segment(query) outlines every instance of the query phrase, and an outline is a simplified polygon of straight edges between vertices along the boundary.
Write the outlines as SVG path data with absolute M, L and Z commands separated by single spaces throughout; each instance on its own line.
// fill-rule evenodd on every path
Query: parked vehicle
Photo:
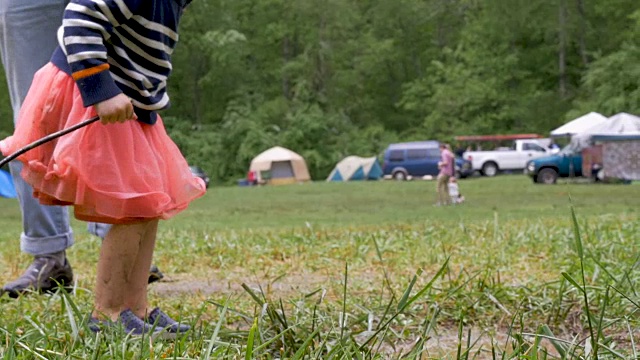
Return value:
M 546 184 L 555 184 L 558 178 L 574 177 L 581 177 L 590 178 L 595 181 L 607 181 L 614 179 L 625 181 L 640 180 L 640 173 L 637 169 L 637 149 L 640 145 L 640 133 L 633 132 L 625 134 L 595 134 L 589 136 L 589 142 L 586 147 L 582 143 L 569 144 L 556 155 L 536 159 L 528 162 L 525 173 L 529 175 L 535 183 Z
M 510 148 L 501 148 L 491 151 L 468 151 L 463 154 L 464 159 L 471 162 L 472 171 L 478 171 L 485 176 L 494 176 L 503 171 L 522 171 L 530 160 L 546 156 L 551 152 L 548 147 L 551 142 L 551 139 L 529 139 L 525 140 L 515 140 Z
M 411 142 L 391 144 L 384 152 L 383 169 L 383 175 L 392 177 L 397 180 L 405 180 L 410 177 L 437 176 L 439 172 L 438 163 L 441 159 L 440 144 L 438 141 L 421 141 L 417 142 Z M 464 178 L 472 174 L 470 163 L 460 158 L 456 158 L 455 165 L 456 177 L 460 178 Z
M 575 151 L 569 144 L 558 153 L 554 155 L 534 159 L 528 162 L 524 172 L 531 177 L 534 183 L 549 184 L 554 184 L 559 177 L 573 177 L 571 176 L 581 177 L 583 174 L 582 168 L 583 160 L 582 154 Z
M 197 166 L 189 166 L 189 167 L 191 171 L 194 176 L 199 177 L 204 181 L 206 188 L 210 187 L 209 186 L 210 179 L 208 175 L 204 172 L 204 170 Z

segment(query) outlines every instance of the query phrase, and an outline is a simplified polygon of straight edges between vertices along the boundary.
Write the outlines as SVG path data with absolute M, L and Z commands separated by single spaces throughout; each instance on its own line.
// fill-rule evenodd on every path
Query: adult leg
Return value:
M 438 198 L 439 204 L 444 205 L 446 205 L 450 203 L 450 199 L 448 189 L 448 178 L 450 178 L 446 175 L 442 175 L 442 174 L 438 176 Z
M 95 290 L 95 310 L 93 316 L 97 318 L 108 318 L 115 321 L 123 311 L 129 309 L 140 318 L 145 317 L 147 310 L 147 286 L 148 270 L 151 264 L 155 242 L 158 221 L 154 220 L 140 223 L 123 225 L 114 225 L 107 234 L 103 242 L 98 263 L 97 280 Z
M 444 175 L 440 174 L 437 178 L 436 190 L 437 192 L 437 204 L 440 205 L 445 205 L 447 200 L 443 199 L 443 183 L 446 187 L 446 183 L 442 180 L 444 179 Z
M 0 53 L 6 74 L 15 122 L 22 102 L 31 84 L 34 73 L 48 61 L 56 45 L 56 32 L 61 23 L 65 0 L 1 0 L 0 5 Z M 17 191 L 23 219 L 23 232 L 21 236 L 21 250 L 35 256 L 34 262 L 19 279 L 4 286 L 3 290 L 7 291 L 12 295 L 16 295 L 28 289 L 47 290 L 55 285 L 55 281 L 50 280 L 71 281 L 72 273 L 65 256 L 65 250 L 73 244 L 73 235 L 69 225 L 69 216 L 66 208 L 40 205 L 32 196 L 32 188 L 19 176 L 22 166 L 18 161 L 9 164 Z
M 450 196 L 448 184 L 451 176 L 445 175 L 443 177 L 443 182 L 442 186 L 443 196 L 445 200 L 445 205 L 452 204 L 451 196 Z

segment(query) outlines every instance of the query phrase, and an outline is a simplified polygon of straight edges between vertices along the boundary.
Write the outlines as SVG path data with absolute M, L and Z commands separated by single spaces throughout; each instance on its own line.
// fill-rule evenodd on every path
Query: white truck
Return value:
M 468 151 L 463 154 L 463 158 L 470 161 L 473 170 L 478 171 L 485 176 L 494 176 L 503 171 L 520 171 L 525 169 L 526 165 L 530 160 L 552 154 L 552 150 L 548 148 L 551 143 L 551 139 L 528 139 L 524 140 L 515 140 L 510 148 L 500 148 L 490 151 Z

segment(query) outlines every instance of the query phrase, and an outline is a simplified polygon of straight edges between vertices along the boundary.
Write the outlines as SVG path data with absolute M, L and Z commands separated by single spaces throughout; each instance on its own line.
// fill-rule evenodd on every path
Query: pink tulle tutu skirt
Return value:
M 106 125 L 96 122 L 34 149 L 17 158 L 24 163 L 22 177 L 34 188 L 34 195 L 42 203 L 48 205 L 73 205 L 76 218 L 81 220 L 117 224 L 130 223 L 154 219 L 167 219 L 186 209 L 189 203 L 205 193 L 205 185 L 201 179 L 193 176 L 186 161 L 175 144 L 166 133 L 162 121 L 159 117 L 155 125 L 148 125 L 135 120 Z M 22 106 L 17 127 L 13 135 L 0 142 L 0 149 L 5 156 L 36 140 L 61 129 L 66 128 L 97 115 L 93 107 L 85 108 L 75 83 L 72 78 L 50 63 L 36 73 L 32 86 Z

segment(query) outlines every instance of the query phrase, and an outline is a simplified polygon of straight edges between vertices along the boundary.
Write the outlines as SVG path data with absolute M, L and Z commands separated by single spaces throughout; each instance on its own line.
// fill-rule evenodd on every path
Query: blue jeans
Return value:
M 56 33 L 61 23 L 66 0 L 0 0 L 0 53 L 8 84 L 15 125 L 22 102 L 26 96 L 36 71 L 48 62 L 53 51 L 57 45 Z M 64 207 L 42 205 L 32 196 L 33 190 L 19 175 L 23 165 L 18 160 L 9 164 L 23 216 L 23 232 L 21 236 L 21 250 L 32 255 L 43 255 L 62 251 L 74 244 L 73 234 L 70 227 L 68 209 Z M 90 225 L 90 231 L 96 235 L 105 234 L 110 225 Z

